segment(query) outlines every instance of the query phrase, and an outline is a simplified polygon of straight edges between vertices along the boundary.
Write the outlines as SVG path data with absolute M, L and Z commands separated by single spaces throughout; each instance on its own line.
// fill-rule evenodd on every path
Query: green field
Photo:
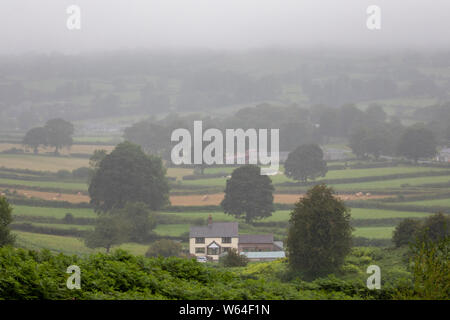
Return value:
M 8 179 L 0 178 L 0 185 L 9 186 L 12 188 L 18 188 L 17 186 L 49 188 L 59 189 L 71 191 L 87 191 L 88 187 L 87 183 L 74 182 L 70 182 L 48 181 L 34 181 L 24 180 Z
M 13 215 L 42 217 L 64 218 L 67 213 L 71 213 L 74 217 L 79 218 L 96 218 L 97 216 L 92 209 L 86 208 L 59 208 L 39 207 L 35 207 L 20 205 L 13 205 Z
M 373 239 L 390 239 L 392 238 L 392 234 L 395 228 L 396 227 L 359 227 L 361 228 L 356 228 L 354 232 L 353 233 L 354 236 L 359 237 L 363 237 Z
M 154 230 L 154 232 L 162 236 L 180 236 L 184 233 L 189 232 L 190 226 L 187 224 L 159 224 Z
M 351 208 L 351 217 L 354 219 L 377 219 L 400 218 L 424 218 L 429 216 L 429 213 L 415 212 L 411 212 L 391 210 L 371 209 Z
M 330 170 L 325 177 L 316 179 L 317 182 L 327 179 L 345 179 L 369 177 L 375 177 L 386 176 L 396 174 L 421 173 L 424 172 L 449 172 L 449 169 L 420 167 L 406 166 L 399 166 L 397 167 L 375 168 L 363 169 Z M 409 184 L 413 185 L 438 182 L 445 182 L 450 181 L 450 176 L 432 176 L 428 177 L 408 178 L 358 183 L 336 184 L 336 189 L 348 189 L 355 190 L 359 188 L 371 189 L 384 188 L 393 181 L 395 181 L 394 187 L 399 187 L 403 184 L 409 183 Z M 225 186 L 226 178 L 217 178 L 190 180 L 183 180 L 182 185 L 205 186 Z M 274 185 L 286 182 L 295 182 L 294 180 L 287 177 L 283 174 L 271 176 L 270 177 Z M 216 173 L 224 171 L 231 172 L 234 168 L 211 168 L 204 171 L 210 173 Z
M 54 252 L 61 252 L 67 254 L 87 254 L 95 252 L 105 252 L 105 249 L 90 249 L 85 246 L 83 240 L 74 237 L 56 236 L 54 235 L 40 234 L 18 231 L 13 231 L 13 234 L 16 235 L 16 242 L 18 246 L 25 247 L 31 249 L 47 249 Z M 148 248 L 148 245 L 144 245 L 132 243 L 126 243 L 119 246 L 116 246 L 111 249 L 120 248 L 137 255 L 144 255 Z
M 414 201 L 398 203 L 396 204 L 407 205 L 428 206 L 435 206 L 450 207 L 450 198 L 446 198 L 446 199 L 425 200 L 419 201 Z
M 335 190 L 340 191 L 352 190 L 353 191 L 357 190 L 359 191 L 382 190 L 397 189 L 413 187 L 420 187 L 424 184 L 443 183 L 450 183 L 450 176 L 431 176 L 429 177 L 408 178 L 402 179 L 398 179 L 378 181 L 367 182 L 359 183 L 337 184 L 330 184 Z

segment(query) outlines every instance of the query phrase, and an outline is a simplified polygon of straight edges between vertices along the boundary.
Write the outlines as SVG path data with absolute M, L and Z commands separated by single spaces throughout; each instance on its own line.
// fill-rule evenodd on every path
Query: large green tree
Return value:
M 66 147 L 70 147 L 73 143 L 72 136 L 74 132 L 74 126 L 69 122 L 59 118 L 55 118 L 57 119 L 52 119 L 47 121 L 44 127 L 47 132 L 47 142 L 49 146 L 55 147 L 55 153 L 58 153 L 59 149 Z
M 169 203 L 169 187 L 167 179 L 165 175 L 166 171 L 160 158 L 155 156 L 147 155 L 142 151 L 140 147 L 129 142 L 124 142 L 116 146 L 116 147 L 110 154 L 106 155 L 100 163 L 91 180 L 88 191 L 91 198 L 91 202 L 97 211 L 108 211 L 114 208 L 123 208 L 127 202 L 144 202 L 151 210 L 157 210 Z
M 424 220 L 422 229 L 422 233 L 425 233 L 428 239 L 431 241 L 437 242 L 446 237 L 450 237 L 450 215 L 441 213 L 437 213 L 431 216 Z
M 320 176 L 325 176 L 328 171 L 326 161 L 322 158 L 324 157 L 322 149 L 318 145 L 314 144 L 308 144 L 297 147 L 294 151 L 290 152 L 286 160 L 284 165 L 285 171 L 286 176 L 300 181 L 305 182 L 309 179 L 314 179 Z
M 255 220 L 271 216 L 274 210 L 273 201 L 273 194 L 274 188 L 271 179 L 266 175 L 261 175 L 261 168 L 255 165 L 244 165 L 234 170 L 230 178 L 226 183 L 225 196 L 221 204 L 225 213 L 232 215 L 238 218 L 244 217 L 246 222 L 249 223 Z
M 22 145 L 30 147 L 34 149 L 34 153 L 36 153 L 37 155 L 39 146 L 44 146 L 48 145 L 48 134 L 46 128 L 42 127 L 37 127 L 30 129 L 25 135 L 22 141 Z
M 396 227 L 393 233 L 392 240 L 397 248 L 401 246 L 406 245 L 413 243 L 418 233 L 422 226 L 421 222 L 419 220 L 407 218 L 401 221 Z
M 434 156 L 436 153 L 437 143 L 434 135 L 432 131 L 425 128 L 421 126 L 412 126 L 407 128 L 400 138 L 397 148 L 398 154 L 405 157 L 414 160 L 416 163 L 419 158 L 425 158 Z
M 106 248 L 106 252 L 109 252 L 112 246 L 117 245 L 126 242 L 129 238 L 131 228 L 131 224 L 120 214 L 102 214 L 96 219 L 95 229 L 86 236 L 84 240 L 87 247 L 92 248 L 100 248 L 98 247 Z
M 156 218 L 150 211 L 146 204 L 142 202 L 138 202 L 136 203 L 127 203 L 123 209 L 118 209 L 120 215 L 129 223 L 130 229 L 129 240 L 135 242 L 145 242 L 148 238 L 149 232 L 156 227 Z
M 350 225 L 350 214 L 349 210 L 342 201 L 334 196 L 334 191 L 325 185 L 316 185 L 307 192 L 306 196 L 296 203 L 290 217 L 287 242 L 287 247 L 289 263 L 292 269 L 301 272 L 307 277 L 312 277 L 321 276 L 336 271 L 343 263 L 346 256 L 350 251 L 351 247 L 352 234 L 352 228 Z
M 12 209 L 5 197 L 1 196 L 0 197 L 0 247 L 2 246 L 9 245 L 14 243 L 14 237 L 10 232 L 9 226 L 12 221 Z

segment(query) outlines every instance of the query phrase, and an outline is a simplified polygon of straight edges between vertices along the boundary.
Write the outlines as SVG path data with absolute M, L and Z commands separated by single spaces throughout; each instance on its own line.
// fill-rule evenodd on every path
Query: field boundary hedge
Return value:
M 44 192 L 62 193 L 69 194 L 76 194 L 79 192 L 84 195 L 87 195 L 86 191 L 81 189 L 70 189 L 58 188 L 50 187 L 32 186 L 12 184 L 0 184 L 0 188 L 9 189 L 17 189 L 32 190 Z
M 56 208 L 79 209 L 90 209 L 92 208 L 91 204 L 87 202 L 73 203 L 66 201 L 49 200 L 39 199 L 26 199 L 12 198 L 8 198 L 8 201 L 12 204 L 19 205 L 23 205 L 35 207 L 47 207 Z

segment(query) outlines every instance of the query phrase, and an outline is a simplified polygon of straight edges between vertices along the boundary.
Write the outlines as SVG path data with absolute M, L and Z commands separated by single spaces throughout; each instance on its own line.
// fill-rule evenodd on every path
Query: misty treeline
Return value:
M 55 54 L 47 55 L 4 56 L 0 62 L 0 119 L 4 128 L 26 130 L 44 123 L 50 118 L 61 117 L 69 121 L 117 116 L 151 114 L 185 111 L 212 111 L 265 102 L 286 105 L 297 102 L 302 107 L 319 104 L 335 108 L 345 104 L 384 99 L 421 97 L 437 99 L 441 101 L 449 100 L 450 77 L 445 73 L 436 72 L 450 66 L 450 53 L 444 51 L 432 53 L 410 52 L 343 52 L 328 50 L 317 51 L 259 50 L 245 53 L 207 52 L 153 53 L 136 51 L 68 56 Z M 409 107 L 399 100 L 399 116 L 412 116 L 401 107 Z
M 357 157 L 362 158 L 386 156 L 400 156 L 415 160 L 434 156 L 439 145 L 444 145 L 449 142 L 450 122 L 450 103 L 428 108 L 432 110 L 447 110 L 445 115 L 437 113 L 438 119 L 433 119 L 429 111 L 430 120 L 406 126 L 396 117 L 389 117 L 381 105 L 372 104 L 364 111 L 351 104 L 347 104 L 337 108 L 332 108 L 321 105 L 315 105 L 308 108 L 302 108 L 295 105 L 286 107 L 263 104 L 252 107 L 243 108 L 231 115 L 222 117 L 212 117 L 199 114 L 191 114 L 187 115 L 171 114 L 159 120 L 152 118 L 138 122 L 124 130 L 124 139 L 141 145 L 146 152 L 161 155 L 165 160 L 170 160 L 170 152 L 173 144 L 170 140 L 171 132 L 177 128 L 186 128 L 193 131 L 193 120 L 203 120 L 204 129 L 211 128 L 217 128 L 223 131 L 228 128 L 269 128 L 280 129 L 280 152 L 291 152 L 299 146 L 307 144 L 323 144 L 335 142 L 345 142 Z

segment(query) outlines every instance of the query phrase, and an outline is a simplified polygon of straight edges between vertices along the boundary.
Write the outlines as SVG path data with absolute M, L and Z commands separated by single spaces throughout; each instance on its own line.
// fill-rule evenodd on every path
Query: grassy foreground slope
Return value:
M 383 290 L 367 290 L 361 276 L 368 263 L 373 263 L 377 253 L 366 251 L 355 251 L 340 275 L 318 279 L 312 282 L 306 282 L 289 274 L 285 260 L 259 264 L 252 264 L 244 268 L 228 269 L 201 264 L 193 260 L 177 258 L 147 258 L 132 255 L 122 250 L 118 250 L 109 255 L 98 253 L 82 257 L 61 254 L 55 255 L 47 251 L 35 251 L 5 247 L 0 249 L 0 299 L 219 299 L 257 300 L 280 299 L 390 299 L 395 292 L 394 283 L 398 280 L 398 276 L 407 277 L 407 273 L 401 271 L 391 278 L 395 281 L 391 284 L 384 280 Z M 69 290 L 66 286 L 68 275 L 65 270 L 72 265 L 80 266 L 81 273 L 81 290 Z M 377 257 L 382 263 L 384 257 Z M 350 276 L 353 280 L 345 279 Z

